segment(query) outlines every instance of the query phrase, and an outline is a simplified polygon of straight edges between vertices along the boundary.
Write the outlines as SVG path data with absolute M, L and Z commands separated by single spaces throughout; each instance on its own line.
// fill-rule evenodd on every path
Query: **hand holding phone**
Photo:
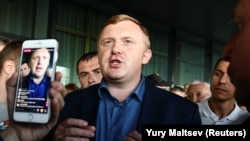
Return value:
M 24 69 L 20 69 L 19 69 L 17 86 L 16 93 L 15 103 L 13 117 L 15 121 L 20 122 L 45 123 L 49 121 L 51 110 L 50 103 L 49 90 L 51 85 L 51 81 L 54 80 L 55 75 L 56 61 L 57 63 L 58 42 L 54 39 L 46 39 L 42 40 L 27 40 L 23 42 L 20 63 L 20 68 L 25 64 L 25 61 L 29 68 L 29 72 L 25 76 Z

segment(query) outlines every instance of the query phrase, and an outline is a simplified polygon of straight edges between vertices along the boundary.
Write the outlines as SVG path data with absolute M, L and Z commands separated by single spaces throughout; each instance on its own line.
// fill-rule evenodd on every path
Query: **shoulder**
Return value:
M 65 101 L 69 100 L 73 100 L 72 99 L 79 101 L 77 100 L 83 100 L 85 98 L 96 96 L 98 96 L 98 92 L 99 84 L 83 89 L 79 89 L 67 94 L 65 98 Z
M 174 105 L 176 106 L 174 107 L 187 107 L 198 108 L 197 104 L 186 99 L 182 97 L 172 93 L 173 92 L 167 91 L 162 89 L 151 85 L 147 85 L 146 91 L 145 94 L 145 99 L 148 99 L 160 102 L 164 102 L 164 104 L 169 106 Z
M 233 109 L 232 115 L 233 115 L 245 118 L 245 119 L 249 117 L 250 117 L 250 113 L 246 110 L 241 109 L 236 102 L 235 107 L 234 111 Z

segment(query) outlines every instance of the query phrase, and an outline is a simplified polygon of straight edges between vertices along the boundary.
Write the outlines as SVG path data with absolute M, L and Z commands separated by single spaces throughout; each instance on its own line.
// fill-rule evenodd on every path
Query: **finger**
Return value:
M 72 126 L 76 127 L 83 128 L 88 126 L 88 122 L 84 120 L 72 118 L 71 118 L 64 120 L 61 124 L 66 127 L 71 127 Z
M 75 137 L 90 138 L 94 137 L 95 133 L 94 131 L 90 130 L 87 128 L 70 127 L 64 128 L 66 127 L 59 127 L 61 128 L 57 128 L 57 130 L 55 132 L 55 137 L 58 138 L 69 136 L 71 137 Z
M 127 136 L 127 137 L 124 138 L 123 141 L 137 141 L 135 140 L 134 139 Z
M 52 127 L 56 125 L 54 124 L 56 124 L 59 117 L 60 112 L 64 105 L 64 101 L 62 96 L 59 92 L 54 90 L 55 89 L 50 89 L 50 96 L 51 100 L 50 104 L 51 108 L 51 117 L 50 121 L 47 125 L 49 129 L 54 128 Z
M 130 140 L 133 139 L 137 141 L 141 141 L 142 140 L 142 136 L 139 132 L 135 131 L 134 131 L 130 133 L 129 133 L 128 137 Z
M 62 76 L 61 72 L 56 72 L 56 75 L 55 80 L 59 82 L 61 81 Z
M 88 126 L 88 122 L 84 120 L 79 119 L 69 118 L 60 123 L 57 128 L 55 132 L 55 138 L 58 139 L 71 137 L 79 137 L 90 138 L 94 136 L 95 128 L 94 126 Z
M 64 98 L 67 94 L 67 90 L 63 84 L 57 81 L 52 81 L 51 84 L 51 89 L 54 89 L 54 91 L 58 91 L 62 96 Z M 53 92 L 52 94 L 54 94 Z

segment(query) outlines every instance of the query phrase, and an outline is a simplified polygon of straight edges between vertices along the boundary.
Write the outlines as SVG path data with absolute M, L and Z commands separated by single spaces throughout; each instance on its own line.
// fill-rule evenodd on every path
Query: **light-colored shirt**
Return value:
M 137 87 L 127 98 L 127 99 L 122 102 L 120 102 L 110 94 L 106 85 L 104 81 L 101 82 L 100 87 L 98 90 L 98 93 L 100 97 L 100 101 L 97 120 L 96 131 L 96 141 L 120 141 L 130 133 L 136 129 L 138 117 L 145 89 L 145 78 L 143 75 L 141 81 Z
M 233 110 L 229 115 L 224 117 L 224 118 L 219 119 L 219 118 L 210 108 L 208 104 L 208 100 L 210 99 L 207 99 L 202 102 L 198 103 L 200 116 L 201 116 L 202 124 L 203 125 L 237 125 L 242 124 L 249 116 L 250 118 L 250 113 L 246 110 L 241 109 L 235 101 L 235 106 Z

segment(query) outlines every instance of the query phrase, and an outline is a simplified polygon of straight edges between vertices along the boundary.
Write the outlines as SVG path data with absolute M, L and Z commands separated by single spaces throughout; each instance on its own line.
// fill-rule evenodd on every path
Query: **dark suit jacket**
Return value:
M 174 94 L 162 89 L 156 87 L 146 80 L 146 86 L 145 93 L 141 107 L 139 119 L 137 123 L 137 131 L 141 132 L 141 126 L 144 124 L 152 124 L 156 125 L 160 124 L 173 125 L 201 125 L 201 121 L 198 110 L 198 106 L 194 103 Z M 86 89 L 77 90 L 69 94 L 65 98 L 65 106 L 61 112 L 60 117 L 58 122 L 62 122 L 64 120 L 68 118 L 74 118 L 83 119 L 88 121 L 89 125 L 96 125 L 96 121 L 98 109 L 99 99 L 98 91 L 99 83 Z M 49 136 L 52 136 L 52 131 Z

